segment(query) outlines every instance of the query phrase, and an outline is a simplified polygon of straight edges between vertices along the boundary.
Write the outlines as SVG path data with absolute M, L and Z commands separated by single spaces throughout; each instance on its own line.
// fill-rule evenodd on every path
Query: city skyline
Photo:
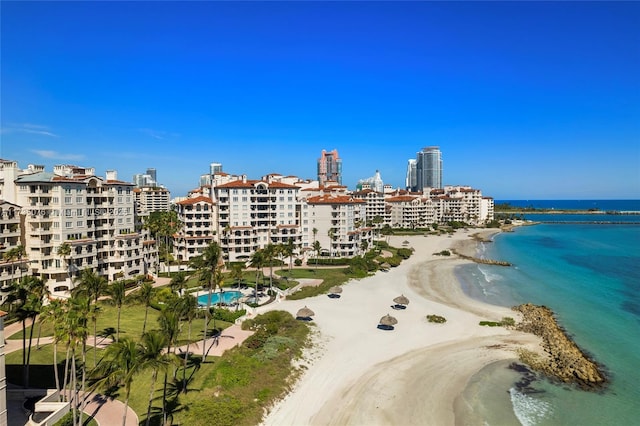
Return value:
M 195 187 L 214 161 L 224 165 L 224 172 L 258 178 L 271 172 L 316 179 L 318 152 L 337 149 L 342 160 L 343 183 L 353 190 L 358 181 L 379 170 L 385 182 L 404 189 L 408 159 L 425 146 L 439 146 L 446 160 L 443 185 L 469 185 L 496 199 L 597 198 L 640 198 L 640 35 L 640 5 L 630 2 L 601 3 L 421 2 L 244 3 L 196 2 L 183 5 L 171 2 L 2 2 L 1 136 L 0 157 L 26 164 L 73 164 L 95 168 L 98 176 L 113 168 L 125 181 L 149 168 L 157 169 L 159 181 L 176 197 Z

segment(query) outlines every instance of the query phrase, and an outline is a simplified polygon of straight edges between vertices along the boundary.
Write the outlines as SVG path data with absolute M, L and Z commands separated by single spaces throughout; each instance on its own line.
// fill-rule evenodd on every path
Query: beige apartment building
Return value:
M 133 193 L 133 184 L 117 180 L 116 171 L 108 171 L 105 179 L 95 176 L 95 169 L 63 165 L 54 167 L 54 172 L 39 171 L 19 174 L 14 181 L 17 206 L 21 206 L 24 217 L 23 229 L 26 255 L 29 260 L 29 273 L 44 277 L 52 293 L 68 291 L 73 288 L 75 279 L 84 268 L 91 268 L 110 280 L 128 278 L 147 273 L 150 266 L 158 262 L 153 258 L 156 253 L 150 240 L 135 229 L 135 203 Z M 70 248 L 70 254 L 61 254 L 58 249 L 66 243 Z
M 296 185 L 281 182 L 268 177 L 258 180 L 249 180 L 243 175 L 240 179 L 219 185 L 212 188 L 217 205 L 218 218 L 217 225 L 217 233 L 226 261 L 247 261 L 254 252 L 265 247 L 269 244 L 283 244 L 292 239 L 298 249 L 302 244 L 301 215 L 301 207 L 298 199 L 300 187 Z
M 0 303 L 3 302 L 10 288 L 11 283 L 27 272 L 27 257 L 20 249 L 24 250 L 21 222 L 20 206 L 15 204 L 0 200 Z
M 173 255 L 175 259 L 181 262 L 188 262 L 193 258 L 202 254 L 203 250 L 212 242 L 217 240 L 216 220 L 217 212 L 216 206 L 211 198 L 203 196 L 195 196 L 175 203 L 176 210 L 179 220 L 182 224 L 181 229 L 173 236 Z

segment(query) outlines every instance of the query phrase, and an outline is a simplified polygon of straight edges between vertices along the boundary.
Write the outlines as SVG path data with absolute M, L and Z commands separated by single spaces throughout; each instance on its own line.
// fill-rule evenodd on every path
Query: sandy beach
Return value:
M 354 280 L 345 285 L 341 299 L 332 299 L 324 295 L 299 301 L 283 301 L 259 310 L 280 309 L 293 313 L 306 305 L 315 312 L 314 344 L 300 364 L 306 370 L 289 394 L 272 409 L 264 421 L 263 425 L 386 425 L 391 424 L 456 425 L 456 401 L 473 375 L 488 364 L 498 360 L 516 358 L 515 349 L 524 346 L 537 351 L 540 342 L 534 336 L 498 327 L 480 327 L 480 320 L 499 320 L 505 316 L 517 317 L 516 313 L 508 309 L 484 304 L 469 298 L 462 291 L 453 273 L 455 266 L 469 261 L 433 254 L 454 247 L 459 250 L 473 251 L 476 243 L 471 237 L 472 232 L 457 231 L 452 237 L 440 236 L 390 237 L 390 244 L 399 248 L 406 239 L 416 252 L 398 267 L 361 280 Z M 377 329 L 379 319 L 387 313 L 397 318 L 398 323 L 392 331 Z M 411 301 L 405 310 L 392 310 L 393 299 L 403 293 Z M 429 323 L 425 316 L 429 314 L 444 316 L 448 321 L 444 324 Z

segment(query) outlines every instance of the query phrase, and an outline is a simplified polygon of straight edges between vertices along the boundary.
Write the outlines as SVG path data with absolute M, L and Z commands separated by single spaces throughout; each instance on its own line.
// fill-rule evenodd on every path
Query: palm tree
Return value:
M 67 242 L 64 243 L 58 247 L 57 251 L 57 255 L 63 258 L 67 266 L 67 271 L 69 280 L 71 281 L 70 258 L 71 252 L 72 254 L 72 249 L 71 245 Z
M 201 255 L 193 258 L 191 262 L 193 267 L 198 270 L 200 277 L 200 282 L 207 288 L 208 292 L 207 307 L 205 312 L 205 316 L 203 344 L 203 359 L 205 356 L 205 344 L 208 332 L 208 326 L 210 314 L 212 290 L 214 289 L 216 284 L 215 279 L 215 272 L 219 269 L 221 258 L 221 250 L 219 245 L 214 241 L 206 247 Z
M 26 359 L 26 374 L 25 379 L 26 387 L 28 387 L 29 381 L 29 372 L 31 349 L 32 348 L 33 332 L 36 325 L 36 320 L 43 308 L 45 296 L 48 294 L 48 288 L 44 281 L 37 277 L 27 277 L 29 293 L 25 307 L 32 321 L 29 336 L 29 341 Z
M 121 309 L 125 299 L 125 282 L 121 280 L 113 282 L 109 290 L 110 297 L 112 302 L 118 309 L 117 316 L 116 341 L 120 340 L 119 339 L 120 327 Z
M 316 253 L 316 269 L 317 269 L 319 254 L 320 256 L 321 246 L 320 242 L 316 240 L 313 244 L 313 248 Z
M 197 317 L 198 311 L 198 304 L 197 300 L 194 296 L 187 294 L 180 299 L 179 306 L 181 317 L 188 322 L 188 333 L 186 351 L 185 349 L 183 364 L 183 389 L 185 393 L 187 389 L 186 378 L 187 363 L 191 338 L 192 322 Z
M 148 310 L 151 304 L 153 297 L 154 293 L 154 289 L 152 284 L 148 281 L 144 281 L 140 286 L 140 290 L 138 295 L 140 300 L 145 306 L 145 313 L 142 332 L 144 334 L 146 330 L 146 327 L 148 315 Z
M 175 275 L 171 278 L 170 285 L 171 290 L 181 295 L 182 290 L 185 288 L 187 280 L 186 281 L 186 276 L 184 272 L 179 272 L 179 273 Z
M 162 310 L 158 320 L 160 327 L 160 332 L 167 338 L 167 353 L 171 355 L 172 348 L 177 339 L 179 331 L 179 320 L 174 309 L 166 308 Z M 166 424 L 166 401 L 168 378 L 168 371 L 164 374 L 163 397 L 163 424 Z
M 64 337 L 65 330 L 64 329 L 64 319 L 67 314 L 67 302 L 60 299 L 55 299 L 50 301 L 48 305 L 43 310 L 41 317 L 41 321 L 45 322 L 49 322 L 54 326 L 53 343 L 53 362 L 56 390 L 59 394 L 60 390 L 61 392 L 57 358 L 57 345 Z
M 293 265 L 293 257 L 295 250 L 295 246 L 294 239 L 290 237 L 287 241 L 287 243 L 282 246 L 282 252 L 285 257 L 289 257 L 289 275 L 291 278 L 291 274 Z
M 76 356 L 79 345 L 81 349 L 81 368 L 82 377 L 81 388 L 84 393 L 86 380 L 86 343 L 88 332 L 87 326 L 90 309 L 90 301 L 86 296 L 79 294 L 70 298 L 70 308 L 66 320 L 65 328 L 67 328 L 68 342 L 70 350 L 71 368 L 70 377 L 72 388 L 72 407 L 75 409 L 80 407 L 78 399 L 77 371 Z M 74 425 L 76 423 L 74 413 Z M 65 383 L 66 381 L 66 372 L 65 374 Z
M 104 356 L 96 367 L 93 373 L 100 379 L 95 383 L 105 385 L 108 387 L 123 385 L 125 390 L 124 401 L 124 410 L 122 418 L 122 426 L 126 425 L 126 419 L 131 388 L 134 376 L 140 372 L 144 365 L 142 355 L 143 351 L 140 347 L 132 338 L 126 337 L 110 345 L 107 348 Z
M 77 283 L 72 292 L 72 295 L 84 295 L 92 306 L 90 309 L 91 318 L 93 325 L 94 347 L 94 366 L 97 362 L 97 318 L 99 311 L 97 303 L 100 296 L 106 293 L 108 284 L 106 278 L 97 274 L 93 269 L 85 268 L 81 273 Z
M 150 390 L 147 413 L 146 424 L 148 426 L 150 422 L 153 397 L 157 380 L 158 371 L 166 371 L 170 364 L 170 354 L 164 352 L 164 348 L 169 344 L 166 336 L 156 329 L 148 332 L 143 333 L 140 345 L 141 351 L 141 365 L 142 369 L 151 369 L 152 371 Z
M 242 280 L 243 278 L 243 264 L 241 263 L 234 263 L 232 264 L 231 265 L 231 276 L 232 278 L 236 283 L 239 289 Z
M 273 261 L 276 256 L 278 251 L 277 247 L 273 244 L 268 244 L 263 250 L 264 260 L 268 262 L 270 270 L 269 283 L 269 287 L 271 291 L 272 286 L 273 274 Z
M 260 271 L 261 271 L 264 264 L 265 259 L 264 255 L 263 250 L 257 250 L 252 254 L 250 262 L 250 266 L 256 268 L 255 291 L 254 296 L 255 294 L 255 303 L 258 303 L 257 291 L 259 276 Z

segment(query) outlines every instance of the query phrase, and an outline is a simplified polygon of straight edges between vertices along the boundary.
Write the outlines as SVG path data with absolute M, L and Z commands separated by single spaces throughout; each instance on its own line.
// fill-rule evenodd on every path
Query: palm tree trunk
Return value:
M 188 326 L 188 337 L 186 349 L 184 357 L 183 372 L 183 389 L 185 393 L 187 393 L 186 380 L 186 373 L 189 350 L 189 349 L 191 337 L 192 321 L 190 318 Z
M 163 418 L 163 425 L 167 425 L 167 401 L 166 397 L 168 384 L 168 371 L 165 371 L 164 379 L 163 392 L 163 406 L 162 410 Z M 171 352 L 171 345 L 170 343 L 167 349 L 167 353 L 170 354 Z
M 97 364 L 97 318 L 93 317 L 93 324 L 94 346 L 93 350 L 94 360 L 94 368 Z
M 149 426 L 150 422 L 150 418 L 152 406 L 153 396 L 155 389 L 155 384 L 157 380 L 157 369 L 154 369 L 152 373 L 150 392 L 148 405 L 146 421 L 146 426 Z
M 124 402 L 124 412 L 123 417 L 122 426 L 126 426 L 126 420 L 128 409 L 128 405 L 130 393 L 130 385 L 127 386 L 125 401 Z
M 211 287 L 210 285 L 208 291 L 207 308 L 205 314 L 204 330 L 203 343 L 203 363 L 205 358 L 206 350 L 206 343 L 208 331 L 208 326 L 211 304 L 211 298 L 212 294 Z
M 54 373 L 56 388 L 56 390 L 58 394 L 58 399 L 61 391 L 60 386 L 57 357 L 57 342 L 54 336 L 53 347 L 53 361 Z
M 72 350 L 72 362 L 71 360 L 72 365 L 71 372 L 72 376 L 70 380 L 72 385 L 71 407 L 73 414 L 72 416 L 73 420 L 73 425 L 76 426 L 79 424 L 77 417 L 76 419 L 77 411 L 77 399 L 78 395 L 77 388 L 77 380 L 75 354 L 75 350 Z
M 65 366 L 63 380 L 63 384 L 62 389 L 66 391 L 68 383 L 69 374 L 70 358 L 70 354 L 71 350 L 70 346 L 71 345 L 67 346 L 65 362 Z
M 40 349 L 40 345 L 41 329 L 41 321 L 38 322 L 38 327 L 37 342 L 36 349 L 38 350 Z
M 85 395 L 86 375 L 86 336 L 82 343 L 82 380 L 81 387 L 83 398 L 80 404 L 80 409 L 81 413 L 80 416 L 82 416 L 82 412 L 87 403 Z
M 32 343 L 33 331 L 35 324 L 35 315 L 32 320 L 32 322 L 30 330 L 29 341 L 29 345 L 27 351 L 26 364 L 25 385 L 27 389 L 29 385 L 29 374 L 30 358 Z
M 22 359 L 23 387 L 26 388 L 27 386 L 27 382 L 28 378 L 26 361 L 26 318 L 23 318 L 22 323 L 22 340 L 23 344 Z
M 146 330 L 146 328 L 148 313 L 149 306 L 147 303 L 145 309 L 145 314 L 143 324 L 142 334 L 144 334 Z
M 121 311 L 121 306 L 118 307 L 117 321 L 116 340 L 117 341 L 119 341 L 120 323 Z

